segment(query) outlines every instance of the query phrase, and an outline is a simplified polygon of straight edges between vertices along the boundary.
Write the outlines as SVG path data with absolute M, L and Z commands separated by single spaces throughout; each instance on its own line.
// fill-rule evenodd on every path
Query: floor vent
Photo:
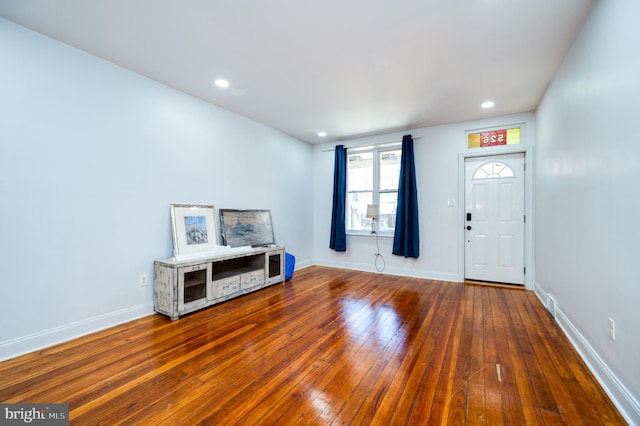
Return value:
M 557 314 L 556 307 L 556 301 L 554 297 L 551 294 L 547 293 L 546 296 L 546 307 L 549 312 L 554 319 L 556 319 L 556 312 Z

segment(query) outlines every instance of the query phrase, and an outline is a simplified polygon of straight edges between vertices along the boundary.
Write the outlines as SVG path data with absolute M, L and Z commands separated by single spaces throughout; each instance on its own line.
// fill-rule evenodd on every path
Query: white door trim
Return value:
M 496 155 L 519 153 L 523 153 L 526 170 L 524 186 L 524 208 L 526 219 L 524 234 L 524 264 L 526 269 L 526 273 L 524 279 L 524 285 L 526 289 L 533 290 L 535 281 L 534 276 L 533 253 L 533 225 L 534 221 L 533 208 L 533 189 L 533 154 L 534 148 L 531 146 L 525 146 L 518 145 L 492 148 L 477 148 L 472 151 L 463 152 L 459 154 L 458 169 L 458 211 L 458 219 L 457 223 L 458 227 L 457 239 L 458 243 L 458 282 L 464 282 L 465 254 L 465 235 L 464 228 L 465 204 L 463 201 L 465 198 L 465 159 L 477 157 L 488 157 Z

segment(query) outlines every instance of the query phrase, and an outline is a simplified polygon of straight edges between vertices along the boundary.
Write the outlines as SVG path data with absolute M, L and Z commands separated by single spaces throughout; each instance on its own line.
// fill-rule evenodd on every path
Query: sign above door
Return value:
M 521 128 L 520 127 L 501 129 L 468 134 L 468 148 L 472 149 L 475 148 L 481 148 L 504 145 L 511 145 L 520 144 L 521 140 L 520 134 Z

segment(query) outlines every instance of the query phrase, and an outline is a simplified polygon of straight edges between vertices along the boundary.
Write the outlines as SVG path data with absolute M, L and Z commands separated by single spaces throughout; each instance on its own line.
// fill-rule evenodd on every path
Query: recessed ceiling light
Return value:
M 319 132 L 318 131 L 318 136 L 321 137 L 326 137 L 327 135 L 327 133 L 323 131 Z
M 481 104 L 481 107 L 487 109 L 485 108 L 490 108 L 494 106 L 494 102 L 492 101 L 486 101 Z
M 229 83 L 227 80 L 221 79 L 216 79 L 214 82 L 215 85 L 221 88 L 225 88 L 229 87 Z

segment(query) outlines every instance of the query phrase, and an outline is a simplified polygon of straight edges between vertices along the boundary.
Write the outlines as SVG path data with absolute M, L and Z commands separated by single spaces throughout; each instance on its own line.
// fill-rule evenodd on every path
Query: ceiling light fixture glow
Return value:
M 492 101 L 486 101 L 481 104 L 481 107 L 485 109 L 490 108 L 494 106 L 494 102 Z
M 229 87 L 229 83 L 227 80 L 221 79 L 216 79 L 214 82 L 215 85 L 221 88 L 225 88 Z
M 327 133 L 322 131 L 320 132 L 318 132 L 318 136 L 321 137 L 326 137 L 327 135 Z

